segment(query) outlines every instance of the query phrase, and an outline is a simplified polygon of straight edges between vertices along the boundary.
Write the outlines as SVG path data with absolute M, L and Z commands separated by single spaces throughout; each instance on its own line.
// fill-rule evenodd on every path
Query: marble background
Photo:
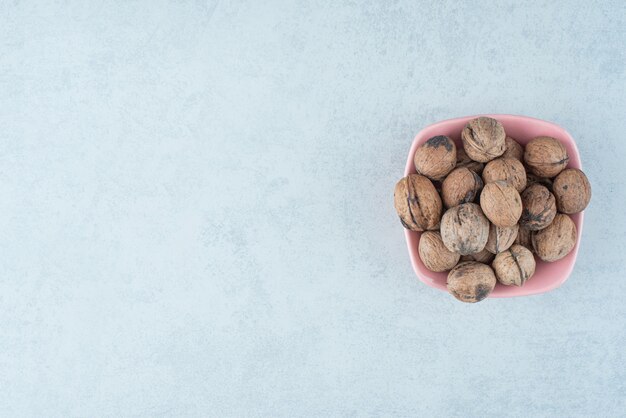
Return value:
M 328 416 L 537 417 L 622 416 L 626 410 L 626 226 L 624 211 L 626 200 L 626 3 L 619 1 L 460 2 L 456 1 L 207 1 L 6 1 L 0 5 L 0 416 L 166 416 L 265 417 Z M 393 186 L 402 173 L 408 148 L 416 131 L 437 120 L 476 113 L 516 113 L 551 120 L 567 128 L 576 139 L 595 195 L 586 215 L 579 260 L 568 283 L 549 294 L 466 305 L 420 283 L 411 269 L 401 228 L 392 205 Z

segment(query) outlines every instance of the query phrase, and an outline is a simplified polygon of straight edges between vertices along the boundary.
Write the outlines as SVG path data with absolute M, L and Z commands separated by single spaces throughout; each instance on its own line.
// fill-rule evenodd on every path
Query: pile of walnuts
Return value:
M 577 237 L 576 225 L 568 215 L 583 211 L 590 201 L 591 187 L 585 174 L 577 169 L 566 169 L 569 159 L 566 148 L 555 138 L 544 136 L 534 138 L 524 148 L 506 133 L 501 123 L 493 118 L 479 117 L 468 122 L 461 134 L 463 148 L 458 148 L 448 136 L 434 136 L 418 148 L 413 158 L 417 173 L 403 178 L 396 184 L 394 196 L 395 207 L 404 227 L 414 231 L 425 231 L 421 234 L 418 250 L 421 260 L 428 269 L 435 272 L 449 271 L 447 285 L 449 292 L 462 302 L 477 302 L 487 297 L 495 287 L 497 281 L 504 285 L 521 286 L 534 275 L 536 264 L 533 254 L 543 261 L 550 262 L 563 258 L 574 248 Z

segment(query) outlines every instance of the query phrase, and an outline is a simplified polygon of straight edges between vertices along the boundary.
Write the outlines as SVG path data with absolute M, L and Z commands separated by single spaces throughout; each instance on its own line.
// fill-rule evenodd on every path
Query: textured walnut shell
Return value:
M 498 158 L 487 163 L 483 171 L 482 176 L 485 184 L 497 181 L 503 181 L 509 185 L 512 186 L 520 193 L 526 188 L 526 172 L 523 165 L 519 160 L 512 158 Z
M 490 228 L 488 240 L 485 246 L 485 250 L 489 251 L 490 253 L 497 254 L 508 249 L 514 242 L 518 233 L 519 226 L 517 223 L 511 227 L 499 227 L 493 224 L 490 224 Z
M 442 203 L 440 197 L 435 188 L 429 179 L 423 176 L 416 174 L 411 174 L 403 178 L 396 184 L 394 195 L 394 205 L 402 223 L 405 228 L 415 231 L 431 230 L 436 228 L 440 220 L 442 209 Z
M 535 233 L 523 227 L 519 227 L 518 230 L 517 236 L 514 242 L 516 244 L 522 245 L 530 251 L 534 253 L 534 249 L 532 243 L 532 235 Z
M 545 228 L 552 222 L 556 214 L 556 208 L 555 197 L 546 187 L 539 184 L 533 184 L 526 189 L 521 195 L 523 209 L 520 223 L 524 228 L 535 231 Z
M 513 158 L 522 161 L 523 159 L 524 150 L 522 146 L 514 139 L 506 135 L 505 142 L 505 151 L 500 158 Z
M 536 266 L 535 260 L 531 252 L 522 245 L 514 244 L 511 248 L 496 255 L 495 259 L 492 264 L 497 280 L 504 285 L 510 285 L 521 286 L 534 274 Z
M 473 254 L 482 251 L 488 239 L 489 231 L 489 223 L 478 205 L 473 203 L 465 203 L 447 210 L 442 217 L 440 228 L 442 239 L 446 247 L 451 251 L 464 255 Z
M 569 159 L 566 149 L 557 139 L 545 136 L 541 136 L 533 139 L 526 145 L 524 155 L 524 160 L 527 166 L 532 173 L 540 177 L 553 177 L 557 175 L 567 166 Z
M 478 174 L 482 174 L 481 173 L 484 167 L 483 163 L 472 160 L 467 154 L 462 146 L 457 148 L 457 155 L 456 168 L 464 167 L 470 169 Z
M 552 191 L 553 183 L 552 179 L 549 178 L 539 177 L 531 173 L 527 173 L 527 187 L 528 187 L 533 184 L 539 184 L 544 186 L 550 191 Z
M 476 261 L 481 263 L 488 264 L 492 262 L 495 256 L 495 255 L 491 253 L 485 249 L 483 249 L 483 250 L 477 253 L 472 254 L 463 256 L 461 256 L 460 261 Z
M 443 272 L 451 269 L 458 263 L 460 256 L 459 254 L 448 250 L 443 243 L 440 233 L 435 231 L 427 231 L 422 233 L 419 241 L 418 250 L 419 255 L 426 268 L 434 272 Z
M 517 223 L 522 213 L 522 205 L 520 195 L 514 187 L 510 186 L 503 182 L 499 181 L 492 183 L 486 184 L 483 189 L 480 196 L 480 205 L 484 213 L 491 222 L 497 226 L 504 227 L 511 227 Z
M 566 256 L 574 248 L 577 237 L 577 232 L 575 224 L 568 215 L 562 214 L 557 214 L 551 224 L 547 227 L 533 234 L 532 241 L 535 252 L 542 260 L 550 262 L 558 260 Z
M 473 202 L 478 195 L 483 186 L 480 176 L 470 169 L 462 167 L 454 169 L 445 179 L 442 184 L 441 194 L 444 206 L 448 208 L 456 206 L 463 203 Z
M 568 214 L 578 213 L 584 210 L 590 201 L 591 195 L 591 186 L 585 174 L 581 171 L 577 169 L 565 169 L 554 179 L 553 190 L 556 200 L 557 207 L 560 212 Z
M 493 290 L 496 284 L 496 278 L 494 272 L 488 265 L 476 262 L 469 261 L 460 263 L 449 272 L 447 280 L 447 287 L 449 292 L 457 299 L 463 302 L 473 303 L 478 302 L 486 298 Z
M 476 161 L 483 162 L 487 162 L 502 155 L 505 150 L 505 132 L 501 123 L 493 118 L 485 117 L 480 117 L 469 121 L 462 131 L 462 140 L 465 151 L 470 158 Z
M 436 136 L 429 139 L 417 149 L 414 155 L 414 163 L 417 173 L 425 176 L 433 180 L 439 180 L 445 177 L 456 165 L 456 146 L 452 140 L 446 136 Z

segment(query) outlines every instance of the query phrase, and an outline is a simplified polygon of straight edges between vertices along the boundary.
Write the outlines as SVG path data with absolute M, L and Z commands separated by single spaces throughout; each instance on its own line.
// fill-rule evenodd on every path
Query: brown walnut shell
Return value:
M 453 207 L 463 203 L 473 202 L 478 195 L 483 186 L 483 183 L 479 175 L 467 168 L 463 167 L 454 169 L 443 181 L 441 193 L 444 206 L 447 208 Z
M 448 250 L 443 243 L 440 233 L 436 231 L 427 231 L 422 233 L 419 241 L 418 250 L 419 255 L 426 268 L 434 272 L 443 272 L 451 269 L 458 263 L 460 256 L 459 254 Z
M 492 264 L 497 280 L 504 285 L 509 285 L 522 286 L 534 274 L 536 266 L 535 260 L 531 252 L 522 245 L 514 244 L 511 248 L 496 255 L 495 259 Z
M 457 157 L 456 168 L 464 167 L 469 169 L 477 173 L 477 174 L 481 174 L 484 167 L 483 163 L 472 160 L 467 154 L 462 146 L 457 148 Z
M 457 299 L 463 302 L 473 303 L 478 302 L 486 298 L 493 290 L 496 284 L 496 278 L 494 272 L 488 265 L 476 262 L 469 261 L 460 263 L 449 272 L 447 280 L 447 287 L 449 292 Z
M 490 228 L 488 240 L 484 248 L 491 253 L 496 254 L 503 252 L 513 245 L 518 233 L 519 226 L 517 223 L 511 227 L 499 227 L 493 224 L 490 224 Z
M 527 187 L 531 186 L 533 184 L 539 184 L 544 186 L 550 191 L 552 191 L 553 183 L 552 179 L 549 178 L 539 177 L 531 173 L 527 173 Z
M 500 158 L 513 158 L 522 161 L 523 159 L 524 150 L 522 146 L 514 139 L 509 136 L 506 136 L 505 141 L 505 151 Z
M 527 180 L 526 176 L 526 172 L 523 165 L 519 160 L 512 158 L 498 158 L 487 163 L 483 171 L 482 176 L 485 184 L 497 181 L 503 181 L 509 185 L 512 186 L 520 193 L 525 189 Z
M 505 132 L 501 123 L 495 119 L 487 117 L 480 117 L 469 121 L 462 131 L 462 138 L 463 146 L 468 156 L 475 161 L 483 162 L 487 162 L 502 155 L 505 150 Z
M 534 232 L 520 226 L 518 229 L 518 233 L 516 238 L 514 242 L 515 244 L 519 244 L 523 246 L 529 250 L 529 251 L 534 252 L 534 249 L 532 243 L 532 236 Z
M 411 174 L 403 178 L 395 185 L 394 200 L 394 205 L 402 223 L 405 228 L 415 231 L 431 230 L 436 228 L 440 220 L 442 209 L 442 203 L 440 197 L 435 188 L 429 179 L 423 176 L 416 174 Z
M 583 211 L 587 206 L 591 198 L 591 186 L 586 176 L 581 170 L 575 169 L 565 169 L 554 179 L 553 190 L 556 200 L 557 207 L 560 212 L 568 214 L 573 214 Z
M 547 227 L 533 234 L 532 241 L 535 252 L 542 260 L 550 262 L 558 260 L 566 256 L 574 248 L 577 237 L 577 232 L 575 224 L 568 215 L 562 214 L 557 214 L 552 223 Z
M 488 239 L 489 229 L 489 222 L 478 205 L 473 203 L 465 203 L 458 206 L 448 209 L 444 214 L 441 220 L 440 231 L 445 246 L 451 251 L 464 255 L 473 254 L 482 251 Z
M 433 137 L 429 139 L 417 149 L 414 155 L 414 162 L 417 173 L 425 176 L 433 180 L 438 180 L 442 179 L 455 167 L 456 161 L 456 145 L 449 137 L 441 135 Z
M 532 173 L 540 177 L 553 177 L 557 175 L 567 166 L 569 159 L 566 149 L 557 139 L 545 136 L 541 136 L 533 139 L 526 145 L 524 155 L 524 160 L 527 166 Z
M 510 186 L 503 182 L 499 181 L 492 183 L 486 184 L 483 189 L 480 196 L 480 205 L 484 213 L 491 222 L 497 226 L 504 227 L 511 227 L 517 223 L 522 213 L 522 205 L 520 195 L 514 187 Z
M 483 263 L 488 264 L 492 262 L 495 256 L 495 255 L 491 253 L 485 249 L 481 251 L 473 254 L 462 256 L 460 260 L 463 261 L 475 261 Z
M 554 195 L 545 187 L 539 184 L 534 184 L 525 189 L 521 196 L 523 209 L 520 221 L 520 225 L 525 228 L 534 231 L 540 230 L 547 227 L 553 220 L 556 214 L 556 205 Z

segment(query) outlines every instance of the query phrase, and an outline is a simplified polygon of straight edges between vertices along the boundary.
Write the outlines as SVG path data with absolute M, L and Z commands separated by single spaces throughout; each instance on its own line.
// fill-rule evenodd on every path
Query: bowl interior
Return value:
M 566 257 L 551 263 L 544 262 L 534 256 L 537 263 L 535 274 L 522 287 L 512 286 L 505 286 L 498 283 L 489 297 L 508 297 L 529 295 L 546 292 L 559 286 L 566 281 L 572 271 L 577 256 L 583 224 L 583 212 L 571 216 L 577 228 L 577 240 L 574 248 Z M 574 140 L 566 130 L 553 123 L 537 119 L 522 116 L 506 115 L 482 115 L 495 118 L 503 124 L 506 134 L 517 140 L 520 144 L 525 145 L 534 137 L 543 135 L 556 138 L 566 147 L 569 157 L 569 168 L 581 168 L 580 157 Z M 453 139 L 457 146 L 461 146 L 460 134 L 463 128 L 468 121 L 481 115 L 457 118 L 438 122 L 427 127 L 418 133 L 414 140 L 409 153 L 405 170 L 405 175 L 416 172 L 413 163 L 413 156 L 417 148 L 431 137 L 438 135 L 446 135 Z M 418 255 L 418 244 L 421 233 L 405 230 L 406 239 L 411 260 L 414 269 L 419 279 L 427 285 L 446 291 L 447 272 L 443 273 L 432 272 L 424 266 Z

